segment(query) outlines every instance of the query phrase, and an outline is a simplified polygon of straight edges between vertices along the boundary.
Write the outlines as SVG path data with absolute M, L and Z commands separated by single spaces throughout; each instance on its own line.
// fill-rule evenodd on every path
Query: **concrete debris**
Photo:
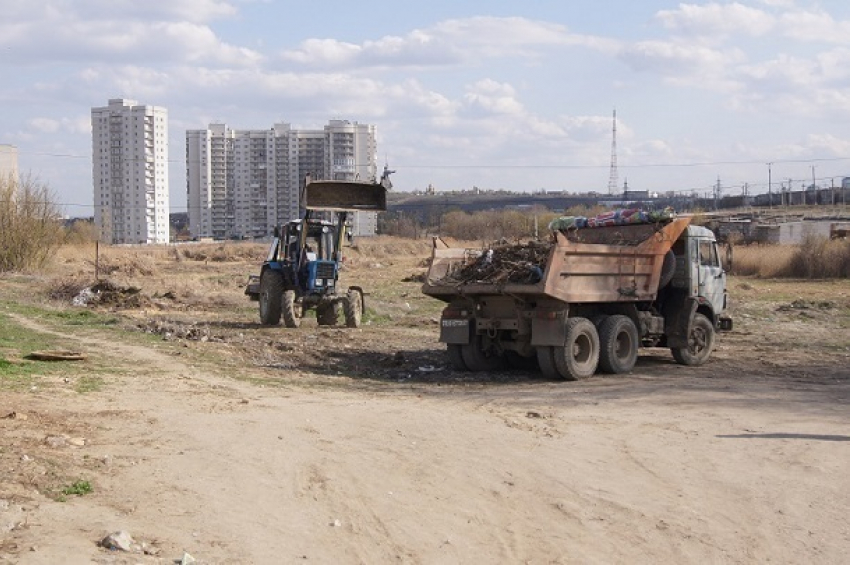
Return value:
M 202 342 L 216 342 L 220 343 L 226 341 L 223 337 L 212 334 L 210 328 L 194 324 L 188 325 L 155 320 L 149 320 L 145 322 L 138 324 L 139 329 L 147 333 L 161 335 L 163 339 L 168 341 L 179 339 Z
M 68 446 L 68 436 L 48 436 L 44 439 L 44 443 L 50 447 L 56 449 Z
M 128 552 L 133 549 L 134 540 L 128 532 L 122 530 L 117 532 L 112 533 L 103 538 L 100 543 L 101 547 L 112 550 L 118 550 Z
M 86 287 L 81 290 L 77 295 L 73 297 L 71 302 L 73 306 L 84 307 L 97 300 L 97 296 L 90 287 Z

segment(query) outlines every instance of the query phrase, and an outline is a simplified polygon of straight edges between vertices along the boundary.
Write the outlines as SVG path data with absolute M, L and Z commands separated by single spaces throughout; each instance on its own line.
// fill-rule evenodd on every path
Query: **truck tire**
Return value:
M 674 276 L 676 267 L 676 258 L 673 251 L 669 250 L 663 259 L 659 283 L 658 290 L 665 288 L 672 280 Z
M 677 363 L 689 366 L 696 366 L 701 365 L 707 361 L 713 350 L 715 336 L 714 327 L 709 319 L 701 313 L 695 313 L 693 318 L 688 336 L 688 346 L 685 348 L 670 348 L 673 356 Z
M 458 344 L 447 344 L 447 352 L 451 368 L 457 371 L 470 371 L 463 359 L 462 350 L 462 346 Z
M 472 337 L 469 344 L 461 345 L 461 352 L 464 363 L 470 371 L 477 372 L 482 372 L 497 371 L 504 368 L 504 358 L 497 351 L 490 347 L 483 336 L 477 334 Z
M 267 269 L 261 276 L 259 291 L 259 312 L 261 324 L 271 326 L 278 325 L 281 317 L 283 293 L 284 285 L 281 273 Z
M 301 306 L 297 304 L 297 298 L 294 290 L 286 290 L 283 294 L 283 303 L 282 307 L 283 313 L 284 323 L 287 328 L 299 328 L 301 321 Z
M 637 328 L 630 317 L 623 315 L 613 315 L 608 317 L 600 324 L 599 329 L 600 352 L 599 367 L 604 373 L 617 374 L 626 373 L 632 370 L 637 360 L 639 341 Z
M 338 302 L 330 302 L 326 303 L 323 303 L 316 307 L 317 324 L 321 326 L 333 326 L 338 323 L 339 315 L 341 309 Z
M 564 347 L 553 347 L 553 356 L 559 375 L 566 380 L 575 380 L 588 378 L 595 374 L 599 361 L 600 344 L 597 330 L 591 321 L 582 317 L 574 317 L 567 320 L 566 337 Z
M 538 364 L 542 373 L 547 379 L 556 380 L 563 379 L 555 364 L 553 347 L 547 346 L 539 346 L 536 348 Z
M 362 320 L 363 300 L 359 291 L 355 289 L 349 289 L 346 299 L 344 302 L 344 310 L 346 326 L 350 328 L 359 328 Z
M 504 356 L 507 366 L 511 369 L 522 371 L 537 371 L 539 367 L 536 356 L 531 356 L 529 357 L 521 355 L 515 351 L 509 350 L 504 352 Z

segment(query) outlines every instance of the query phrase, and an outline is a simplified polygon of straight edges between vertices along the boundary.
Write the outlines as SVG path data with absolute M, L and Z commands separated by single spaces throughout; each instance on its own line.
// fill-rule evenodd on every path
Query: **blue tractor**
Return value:
M 346 327 L 359 327 L 364 309 L 363 289 L 356 285 L 343 290 L 338 287 L 343 242 L 349 237 L 348 222 L 353 212 L 358 210 L 379 211 L 386 210 L 386 181 L 381 183 L 365 183 L 353 181 L 307 181 L 302 198 L 302 204 L 305 210 L 304 217 L 275 228 L 273 239 L 259 276 L 251 275 L 245 292 L 251 299 L 259 302 L 260 321 L 264 325 L 279 325 L 282 316 L 285 327 L 298 328 L 307 310 L 315 309 L 318 325 L 332 326 L 338 323 L 342 312 Z

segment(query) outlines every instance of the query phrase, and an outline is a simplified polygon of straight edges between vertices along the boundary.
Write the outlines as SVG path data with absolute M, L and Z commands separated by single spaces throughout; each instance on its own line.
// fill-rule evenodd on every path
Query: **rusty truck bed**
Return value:
M 423 293 L 448 302 L 459 296 L 492 295 L 517 295 L 527 299 L 535 296 L 552 298 L 566 303 L 627 302 L 653 300 L 656 295 L 661 274 L 661 267 L 665 256 L 690 222 L 691 217 L 681 217 L 663 224 L 647 224 L 593 228 L 554 233 L 554 240 L 538 281 L 529 283 L 472 279 L 462 281 L 452 276 L 459 269 L 482 256 L 487 250 L 450 247 L 439 239 L 435 239 L 431 264 L 423 288 Z

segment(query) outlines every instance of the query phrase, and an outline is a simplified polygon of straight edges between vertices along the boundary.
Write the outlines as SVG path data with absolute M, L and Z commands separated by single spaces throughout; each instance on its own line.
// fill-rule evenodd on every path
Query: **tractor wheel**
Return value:
M 357 328 L 361 325 L 363 309 L 363 301 L 362 296 L 358 290 L 350 288 L 347 294 L 347 298 L 344 302 L 344 311 L 346 326 L 350 328 Z
M 297 304 L 296 295 L 295 290 L 288 290 L 283 293 L 283 316 L 285 326 L 289 328 L 295 328 L 299 327 L 301 323 L 302 309 L 301 305 Z
M 447 344 L 447 351 L 450 364 L 453 370 L 460 371 L 470 371 L 463 359 L 462 352 L 462 345 L 456 344 Z
M 259 312 L 261 325 L 278 325 L 281 319 L 283 291 L 284 285 L 281 273 L 267 269 L 262 275 L 260 283 L 259 294 Z
M 577 380 L 591 377 L 596 371 L 599 361 L 599 337 L 596 328 L 589 319 L 581 317 L 575 317 L 567 320 L 566 338 L 564 346 L 553 348 L 553 356 L 559 375 L 566 380 Z
M 614 315 L 606 318 L 599 326 L 600 354 L 599 365 L 603 372 L 614 374 L 626 373 L 632 370 L 637 360 L 639 342 L 637 329 L 632 319 L 624 315 Z
M 670 348 L 674 358 L 679 364 L 691 366 L 696 366 L 701 365 L 708 360 L 713 350 L 715 334 L 713 325 L 707 317 L 699 313 L 695 313 L 693 318 L 688 336 L 688 346 L 685 348 Z
M 504 359 L 495 348 L 490 347 L 490 339 L 477 334 L 472 337 L 469 344 L 462 345 L 461 350 L 463 361 L 470 371 L 477 372 L 496 371 L 504 368 Z
M 318 325 L 327 326 L 333 326 L 337 324 L 341 308 L 338 302 L 328 302 L 330 303 L 320 304 L 316 309 L 316 313 Z

